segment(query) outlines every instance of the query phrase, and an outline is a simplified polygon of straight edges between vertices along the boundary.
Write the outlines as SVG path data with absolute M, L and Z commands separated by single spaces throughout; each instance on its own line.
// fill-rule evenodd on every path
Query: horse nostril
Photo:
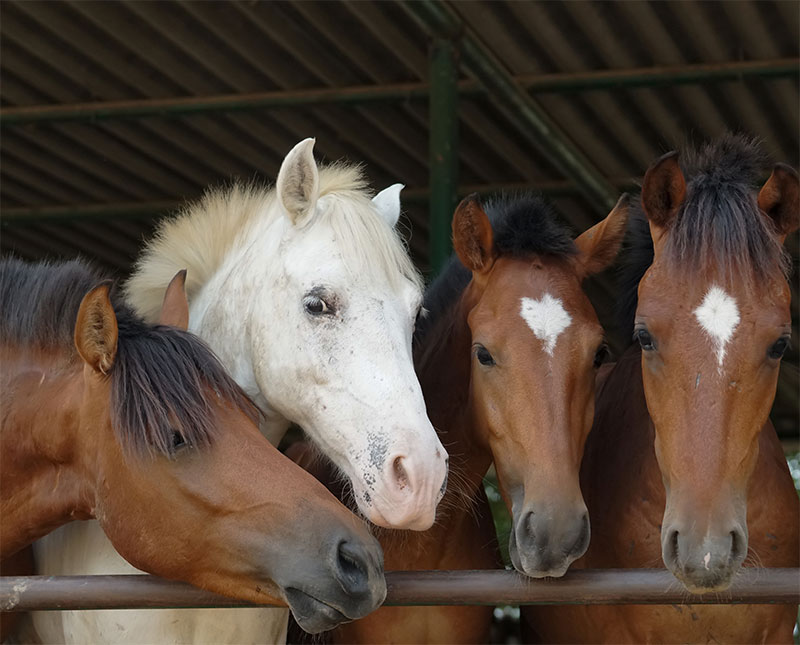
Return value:
M 746 544 L 744 538 L 740 535 L 738 531 L 734 530 L 730 532 L 731 540 L 731 561 L 735 562 L 744 556 L 746 549 Z
M 578 554 L 582 555 L 588 547 L 590 536 L 590 526 L 588 512 L 585 511 L 581 519 L 581 526 L 579 534 L 572 547 L 571 554 Z
M 679 534 L 678 530 L 673 530 L 670 534 L 667 543 L 666 562 L 664 563 L 668 565 L 671 563 L 677 566 L 678 560 L 678 554 Z
M 345 592 L 351 595 L 359 595 L 369 592 L 368 579 L 368 567 L 364 561 L 361 549 L 343 540 L 338 544 L 336 555 L 336 576 Z
M 537 526 L 537 520 L 535 511 L 530 511 L 524 518 L 524 522 L 523 526 L 524 536 L 529 542 L 530 545 L 537 544 L 542 547 L 548 543 L 547 526 Z
M 393 461 L 393 474 L 395 483 L 400 490 L 405 489 L 409 484 L 409 480 L 407 472 L 403 464 L 403 457 L 396 457 Z

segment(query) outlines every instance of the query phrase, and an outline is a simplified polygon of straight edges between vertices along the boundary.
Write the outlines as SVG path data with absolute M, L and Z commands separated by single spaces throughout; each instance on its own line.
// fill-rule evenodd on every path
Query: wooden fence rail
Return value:
M 694 595 L 687 593 L 668 571 L 661 569 L 574 570 L 561 579 L 533 580 L 512 571 L 400 571 L 387 573 L 387 605 L 598 604 L 800 604 L 800 569 L 767 569 L 745 568 L 737 575 L 732 587 L 725 592 Z M 0 610 L 9 611 L 47 610 L 230 607 L 255 606 L 205 591 L 186 584 L 145 575 L 0 577 Z

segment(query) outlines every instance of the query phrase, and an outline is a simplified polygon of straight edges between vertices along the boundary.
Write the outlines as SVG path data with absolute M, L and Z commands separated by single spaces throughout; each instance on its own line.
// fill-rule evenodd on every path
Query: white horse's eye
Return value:
M 307 312 L 312 315 L 322 315 L 330 312 L 330 309 L 325 301 L 318 297 L 314 296 L 307 296 L 304 300 L 304 306 Z

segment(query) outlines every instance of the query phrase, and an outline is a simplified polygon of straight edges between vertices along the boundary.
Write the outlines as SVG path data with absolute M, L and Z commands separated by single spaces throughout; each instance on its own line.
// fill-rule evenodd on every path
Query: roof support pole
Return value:
M 458 169 L 459 160 L 458 147 L 458 70 L 455 47 L 451 40 L 436 38 L 433 44 L 430 57 L 429 147 L 430 196 L 429 200 L 430 218 L 430 259 L 431 275 L 437 275 L 445 264 L 451 252 L 451 220 L 457 201 Z
M 458 39 L 461 63 L 487 90 L 490 96 L 523 136 L 527 138 L 545 154 L 559 171 L 572 180 L 598 215 L 605 215 L 614 205 L 618 197 L 618 192 L 595 166 L 567 137 L 549 116 L 513 78 L 476 37 L 463 27 L 462 22 L 445 3 L 434 0 L 424 0 L 417 2 L 402 3 L 403 8 L 411 15 L 435 38 L 449 37 Z

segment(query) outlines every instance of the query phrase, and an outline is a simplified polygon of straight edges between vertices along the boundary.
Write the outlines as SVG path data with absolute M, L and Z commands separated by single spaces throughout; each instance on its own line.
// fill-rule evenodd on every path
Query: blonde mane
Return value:
M 174 216 L 163 221 L 137 261 L 132 275 L 124 287 L 126 297 L 137 312 L 149 320 L 154 320 L 160 311 L 166 287 L 178 270 L 187 269 L 186 291 L 189 302 L 220 268 L 228 254 L 247 240 L 247 234 L 256 235 L 269 228 L 259 224 L 268 223 L 281 215 L 275 188 L 255 183 L 236 182 L 227 187 L 208 190 L 198 201 L 188 204 Z M 371 207 L 367 185 L 360 168 L 351 164 L 335 163 L 319 169 L 320 199 L 326 197 L 331 206 L 308 224 L 309 228 L 320 224 L 323 219 L 328 221 L 342 250 L 343 261 L 354 275 L 383 274 L 394 286 L 400 277 L 408 279 L 421 288 L 422 280 L 409 257 L 403 240 L 376 215 Z M 340 207 L 349 204 L 357 207 L 347 209 Z

